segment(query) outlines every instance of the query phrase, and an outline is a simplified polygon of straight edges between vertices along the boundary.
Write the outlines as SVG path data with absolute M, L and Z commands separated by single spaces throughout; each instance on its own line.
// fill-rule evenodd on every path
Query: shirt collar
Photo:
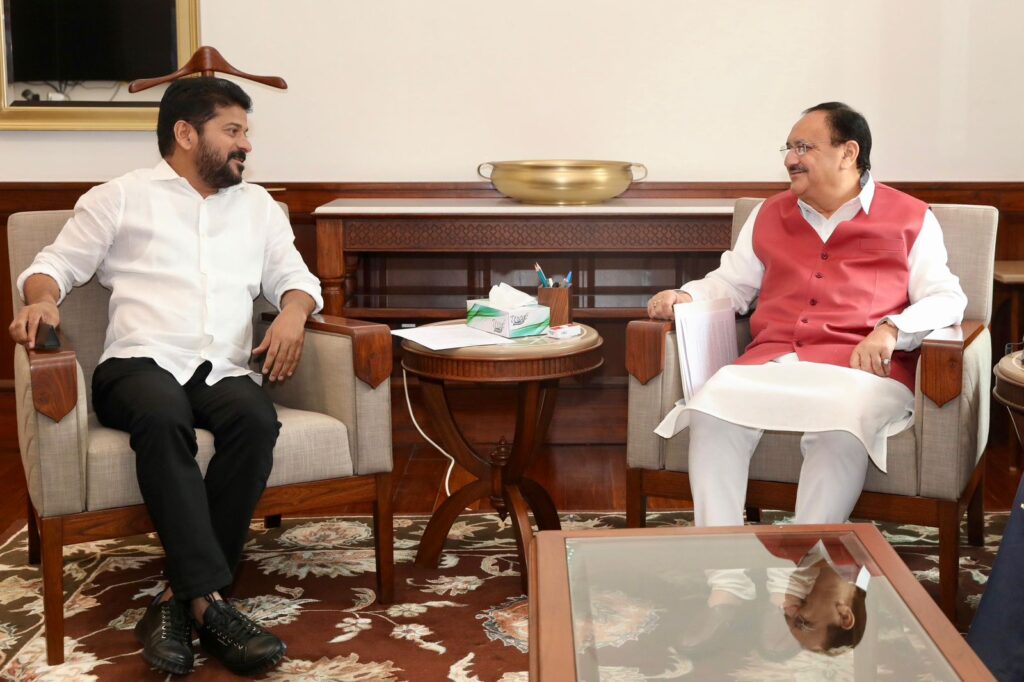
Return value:
M 165 159 L 161 159 L 153 169 L 152 180 L 180 180 L 185 183 L 189 182 L 185 178 L 181 176 L 169 165 Z M 230 187 L 218 190 L 217 194 L 222 194 L 237 191 L 245 187 L 248 183 L 244 181 Z
M 864 210 L 865 214 L 869 214 L 875 191 L 875 184 L 869 172 L 861 174 L 860 181 L 861 190 L 858 195 L 853 198 L 841 207 L 837 213 L 843 209 L 856 203 L 859 204 L 859 208 Z M 801 199 L 798 199 L 798 205 L 805 214 L 809 212 L 817 215 L 817 211 Z
M 849 571 L 843 571 L 834 562 L 823 541 L 820 539 L 805 555 L 798 564 L 798 569 L 807 571 L 822 559 L 839 575 L 844 577 Z M 871 576 L 869 571 L 865 566 L 861 566 L 858 571 L 854 580 L 848 580 L 866 592 Z
M 153 169 L 153 180 L 165 180 L 184 179 L 169 165 L 165 159 L 161 159 Z
M 865 214 L 869 214 L 875 191 L 875 184 L 869 172 L 864 172 L 861 177 L 861 191 L 859 195 L 861 206 Z

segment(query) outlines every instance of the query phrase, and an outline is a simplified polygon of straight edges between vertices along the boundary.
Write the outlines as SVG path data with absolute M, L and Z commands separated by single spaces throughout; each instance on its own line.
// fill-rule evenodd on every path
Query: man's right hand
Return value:
M 37 303 L 24 306 L 12 322 L 9 328 L 10 336 L 16 343 L 24 345 L 29 349 L 33 348 L 40 321 L 57 328 L 60 319 L 58 307 L 54 301 L 42 301 Z
M 687 303 L 692 302 L 692 297 L 687 293 L 677 290 L 664 290 L 653 296 L 647 305 L 647 310 L 649 317 L 656 319 L 674 319 L 674 315 L 673 306 L 678 303 Z

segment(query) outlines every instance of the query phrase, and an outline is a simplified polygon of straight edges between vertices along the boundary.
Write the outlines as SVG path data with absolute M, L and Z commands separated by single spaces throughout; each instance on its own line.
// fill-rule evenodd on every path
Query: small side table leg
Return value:
M 517 547 L 517 551 L 522 563 L 520 569 L 521 583 L 524 594 L 528 592 L 528 581 L 529 571 L 527 553 L 534 535 L 532 527 L 529 520 L 527 503 L 517 485 L 507 485 L 505 489 L 506 506 L 511 516 L 512 525 Z
M 479 499 L 488 497 L 490 493 L 490 481 L 479 480 L 465 486 L 457 491 L 450 497 L 433 513 L 420 541 L 415 564 L 423 568 L 432 568 L 436 567 L 451 527 L 468 505 Z
M 535 517 L 539 530 L 561 530 L 557 509 L 550 495 L 538 482 L 528 478 L 522 478 L 519 482 L 519 487 Z
M 510 449 L 503 435 L 490 455 L 491 471 L 491 491 L 490 500 L 494 509 L 499 513 L 499 518 L 503 521 L 507 518 L 509 511 L 503 494 L 505 483 L 504 471 L 510 456 Z

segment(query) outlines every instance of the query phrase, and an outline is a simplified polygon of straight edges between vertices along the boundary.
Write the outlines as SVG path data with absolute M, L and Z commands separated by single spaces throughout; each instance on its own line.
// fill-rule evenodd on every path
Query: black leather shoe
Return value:
M 281 640 L 255 623 L 237 610 L 226 601 L 208 599 L 208 606 L 203 616 L 203 625 L 197 625 L 201 645 L 210 655 L 220 660 L 229 670 L 239 675 L 250 675 L 266 671 L 277 665 L 285 654 L 286 646 Z
M 192 627 L 187 605 L 173 598 L 163 602 L 155 601 L 151 604 L 135 627 L 134 633 L 143 647 L 142 655 L 145 661 L 159 670 L 177 675 L 184 675 L 192 672 L 194 656 L 191 644 L 192 636 Z
M 741 643 L 742 633 L 749 626 L 743 621 L 749 610 L 742 605 L 723 604 L 707 608 L 703 613 L 691 620 L 679 639 L 677 649 L 680 653 L 693 654 L 707 654 L 712 653 L 731 643 L 735 647 Z

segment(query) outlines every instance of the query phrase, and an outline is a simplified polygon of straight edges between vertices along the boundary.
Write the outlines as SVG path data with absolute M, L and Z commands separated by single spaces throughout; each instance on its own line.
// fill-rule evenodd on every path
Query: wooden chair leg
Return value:
M 392 486 L 390 473 L 378 473 L 376 477 L 376 499 L 373 506 L 373 526 L 377 575 L 378 602 L 384 604 L 392 603 L 394 596 L 394 552 Z
M 264 517 L 264 528 L 277 528 L 281 526 L 281 522 L 282 518 L 281 515 L 272 515 Z
M 58 518 L 40 518 L 41 560 L 42 564 L 44 615 L 47 655 L 48 665 L 56 665 L 64 662 L 63 637 L 64 633 L 63 612 L 63 561 L 62 520 Z
M 939 519 L 939 590 L 940 594 L 939 605 L 951 622 L 956 623 L 956 613 L 959 575 L 960 537 L 960 508 L 957 502 L 940 502 Z
M 643 478 L 644 470 L 637 468 L 627 468 L 626 510 L 626 522 L 628 528 L 641 528 L 646 526 L 647 497 L 643 492 Z
M 967 519 L 968 541 L 972 546 L 979 547 L 983 547 L 985 539 L 985 524 L 983 503 L 984 501 L 984 483 L 985 483 L 984 473 L 983 473 L 968 504 L 967 511 Z
M 747 506 L 745 509 L 747 522 L 752 523 L 761 523 L 761 510 L 759 507 Z
M 32 565 L 38 565 L 40 562 L 40 540 L 35 511 L 34 507 L 30 499 L 28 499 L 27 506 L 28 563 Z

